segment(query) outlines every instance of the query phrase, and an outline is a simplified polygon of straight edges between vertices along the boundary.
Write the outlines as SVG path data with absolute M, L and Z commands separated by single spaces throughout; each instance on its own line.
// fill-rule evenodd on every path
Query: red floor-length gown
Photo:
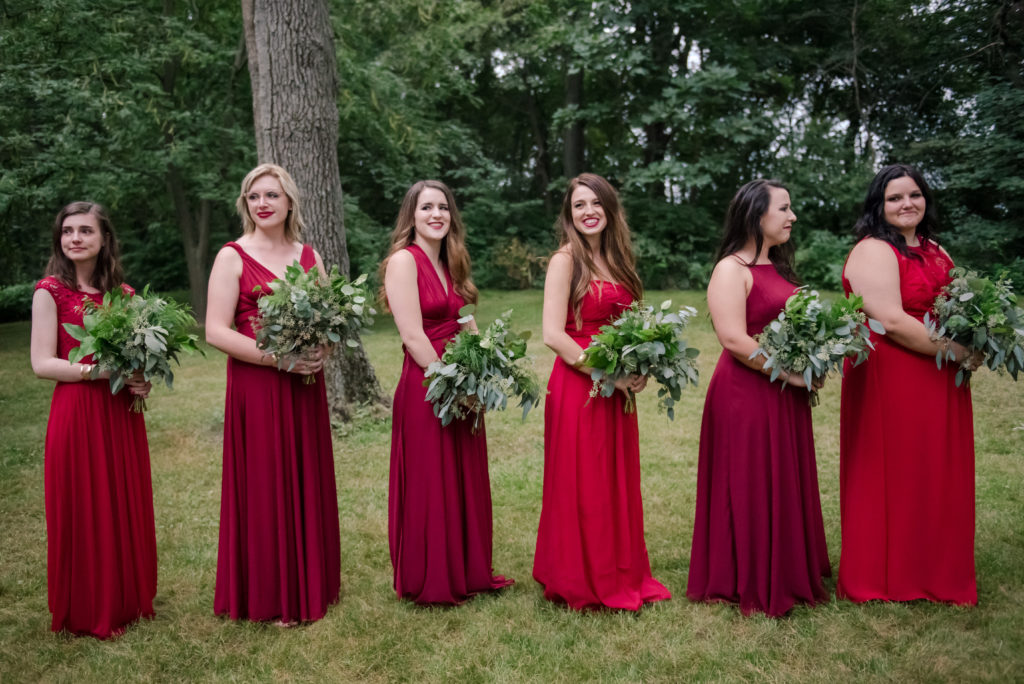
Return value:
M 876 348 L 864 364 L 846 368 L 842 386 L 840 464 L 842 545 L 837 590 L 839 596 L 855 601 L 877 599 L 903 601 L 917 599 L 966 604 L 977 604 L 974 558 L 975 507 L 973 422 L 970 385 L 955 386 L 956 363 L 938 370 L 934 357 L 908 350 L 886 336 L 871 335 Z M 954 263 L 937 246 L 907 248 L 921 259 L 904 257 L 894 248 L 899 265 L 900 289 L 904 311 L 921 321 L 946 283 Z M 852 291 L 844 273 L 844 291 Z
M 426 397 L 423 371 L 404 347 L 403 370 L 394 395 L 389 496 L 389 548 L 394 571 L 393 586 L 398 596 L 422 604 L 458 604 L 477 593 L 499 589 L 512 584 L 513 580 L 492 573 L 492 507 L 488 469 L 486 436 L 482 416 L 475 435 L 472 430 L 473 419 L 456 420 L 443 428 Z M 415 243 L 407 248 L 415 258 L 423 329 L 439 356 L 447 342 L 460 330 L 458 310 L 466 303 L 455 290 L 449 273 L 445 269 L 446 287 L 441 283 L 427 255 Z
M 815 604 L 829 599 L 821 579 L 831 574 L 820 504 L 808 390 L 770 382 L 769 377 L 740 363 L 728 350 L 723 350 L 708 387 L 702 420 L 697 481 L 697 498 L 687 592 L 690 600 L 737 603 L 745 616 L 759 611 L 769 616 L 783 616 L 797 603 Z M 753 337 L 778 315 L 795 288 L 771 264 L 750 266 L 753 282 L 746 304 L 747 333 Z
M 57 382 L 53 395 L 45 445 L 45 489 L 48 559 L 48 594 L 53 630 L 106 638 L 120 634 L 125 626 L 143 617 L 152 617 L 157 580 L 157 560 L 149 452 L 143 415 L 132 411 L 133 396 L 126 388 L 113 396 L 107 379 L 72 383 Z M 63 329 L 63 323 L 82 325 L 84 298 L 100 303 L 102 295 L 74 291 L 52 277 L 46 277 L 35 286 L 52 294 L 58 311 L 58 356 L 64 360 L 78 343 Z
M 573 609 L 602 608 L 638 610 L 644 603 L 670 599 L 670 591 L 652 576 L 644 536 L 639 456 L 639 439 L 636 414 L 624 412 L 625 397 L 617 389 L 611 397 L 589 397 L 592 381 L 589 375 L 572 368 L 557 357 L 549 380 L 545 408 L 545 462 L 542 506 L 532 575 L 544 588 L 545 599 L 565 603 Z M 634 299 L 625 287 L 607 281 L 593 281 L 581 304 L 582 329 L 577 329 L 571 305 L 568 310 L 565 331 L 582 347 L 586 348 L 600 327 L 615 319 Z
M 304 376 L 268 366 L 254 365 L 228 357 L 221 516 L 214 612 L 235 619 L 297 621 L 312 621 L 324 617 L 328 606 L 338 600 L 340 588 L 340 533 L 330 424 L 323 375 L 318 373 L 314 384 L 304 384 Z M 258 315 L 257 298 L 268 291 L 274 275 L 235 243 L 226 243 L 242 257 L 243 269 L 239 281 L 239 298 L 235 314 L 235 328 L 249 337 L 255 337 L 251 320 Z M 299 262 L 306 271 L 315 266 L 314 250 L 306 244 Z

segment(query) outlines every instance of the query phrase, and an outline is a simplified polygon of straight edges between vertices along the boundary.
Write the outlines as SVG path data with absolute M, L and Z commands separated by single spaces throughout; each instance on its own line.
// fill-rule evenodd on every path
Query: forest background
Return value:
M 838 276 L 867 183 L 881 164 L 895 160 L 919 165 L 935 188 L 947 247 L 960 262 L 992 271 L 1007 270 L 1024 287 L 1024 10 L 1022 1 L 798 0 L 331 0 L 338 63 L 339 155 L 351 271 L 374 275 L 404 191 L 417 178 L 438 177 L 453 186 L 467 223 L 476 281 L 485 288 L 537 287 L 556 239 L 553 225 L 565 180 L 586 169 L 606 176 L 621 189 L 634 233 L 641 274 L 647 287 L 695 289 L 705 286 L 726 205 L 738 185 L 758 176 L 778 177 L 789 185 L 799 219 L 794 235 L 801 275 L 815 285 L 838 290 Z M 109 205 L 123 245 L 128 281 L 165 290 L 190 290 L 193 307 L 203 313 L 207 269 L 218 246 L 239 232 L 233 205 L 241 177 L 256 163 L 251 96 L 239 2 L 174 1 L 2 0 L 0 15 L 0 321 L 27 316 L 31 289 L 47 259 L 52 217 L 65 202 L 86 197 Z

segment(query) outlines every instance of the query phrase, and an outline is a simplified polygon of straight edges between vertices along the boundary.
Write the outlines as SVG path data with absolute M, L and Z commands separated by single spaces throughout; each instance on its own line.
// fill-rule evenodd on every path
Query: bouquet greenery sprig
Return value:
M 434 413 L 445 427 L 455 419 L 465 419 L 472 411 L 474 415 L 473 430 L 478 427 L 480 412 L 505 409 L 510 397 L 518 397 L 524 421 L 530 409 L 540 403 L 540 384 L 526 357 L 527 340 L 531 337 L 529 331 L 518 333 L 511 331 L 507 322 L 513 313 L 509 310 L 502 314 L 481 333 L 462 330 L 447 344 L 440 360 L 430 364 L 425 372 L 426 399 L 432 402 Z M 472 320 L 473 305 L 467 305 L 460 310 L 460 324 Z
M 617 379 L 635 374 L 652 376 L 661 386 L 658 391 L 659 407 L 665 410 L 670 420 L 674 418 L 674 404 L 681 399 L 681 392 L 687 383 L 697 386 L 699 378 L 696 360 L 700 352 L 697 348 L 688 346 L 683 336 L 687 323 L 697 313 L 693 307 L 684 307 L 676 311 L 671 311 L 671 301 L 666 299 L 656 311 L 653 306 L 634 301 L 613 323 L 602 326 L 584 352 L 583 365 L 591 368 L 592 387 L 590 397 L 613 395 Z M 626 412 L 635 412 L 635 398 L 629 390 L 625 407 Z
M 183 351 L 197 351 L 198 336 L 191 332 L 197 325 L 187 306 L 151 294 L 148 285 L 141 294 L 129 295 L 119 288 L 105 293 L 100 305 L 88 299 L 84 304 L 83 326 L 64 323 L 64 329 L 81 344 L 70 350 L 69 359 L 73 364 L 92 354 L 95 363 L 91 375 L 94 380 L 102 371 L 109 371 L 111 392 L 116 394 L 124 387 L 126 380 L 140 370 L 147 381 L 163 380 L 168 387 L 173 387 L 173 374 L 170 364 L 172 360 L 179 363 L 178 354 Z M 131 409 L 141 413 L 146 407 L 144 398 L 136 396 Z
M 926 313 L 924 322 L 934 340 L 946 338 L 956 341 L 973 351 L 981 351 L 985 354 L 984 365 L 995 371 L 1005 368 L 1016 381 L 1018 372 L 1024 367 L 1024 310 L 1017 305 L 1017 298 L 1008 279 L 991 279 L 957 266 L 950 271 L 952 280 L 935 300 L 932 312 Z M 936 364 L 940 369 L 944 362 L 954 360 L 955 354 L 948 347 L 936 353 Z M 972 375 L 970 369 L 960 366 L 954 382 L 959 386 Z
M 833 369 L 843 374 L 843 362 L 848 357 L 853 358 L 855 365 L 862 363 L 874 347 L 870 340 L 870 329 L 879 334 L 885 334 L 884 326 L 878 321 L 867 317 L 861 310 L 863 303 L 861 296 L 853 295 L 830 302 L 823 302 L 817 291 L 802 287 L 787 299 L 782 312 L 755 337 L 760 346 L 749 357 L 765 356 L 764 368 L 771 371 L 770 380 L 774 382 L 784 373 L 800 375 L 811 394 L 812 407 L 818 404 L 817 391 L 813 389 L 813 380 L 825 378 Z
M 344 340 L 347 346 L 358 347 L 357 334 L 360 329 L 372 323 L 372 316 L 377 312 L 367 304 L 369 297 L 365 273 L 350 283 L 334 265 L 326 278 L 316 268 L 306 272 L 297 261 L 286 268 L 284 279 L 276 279 L 269 284 L 270 291 L 258 300 L 259 317 L 254 320 L 257 346 L 266 353 L 276 355 L 278 368 L 291 370 L 302 356 L 319 346 L 336 344 Z M 308 375 L 303 378 L 304 384 L 316 383 L 315 376 Z M 254 291 L 262 290 L 261 286 L 255 286 Z

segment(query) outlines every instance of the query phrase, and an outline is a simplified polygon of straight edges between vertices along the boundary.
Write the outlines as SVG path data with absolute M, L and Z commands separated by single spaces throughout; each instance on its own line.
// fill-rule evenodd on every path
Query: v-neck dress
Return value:
M 424 371 L 404 348 L 403 370 L 394 396 L 389 497 L 389 544 L 394 573 L 394 589 L 399 597 L 425 604 L 458 604 L 476 593 L 500 589 L 513 581 L 492 573 L 492 508 L 487 459 L 486 435 L 482 417 L 476 433 L 471 430 L 472 420 L 456 420 L 443 428 L 426 397 Z M 459 330 L 458 311 L 466 302 L 456 291 L 446 268 L 446 289 L 426 254 L 416 244 L 406 248 L 414 255 L 423 328 L 438 355 Z
M 227 368 L 220 533 L 214 611 L 233 619 L 311 621 L 325 616 L 328 605 L 337 601 L 340 588 L 340 532 L 331 433 L 323 375 L 317 373 L 315 384 L 303 384 L 303 376 L 267 366 L 259 366 L 228 357 Z M 239 281 L 239 297 L 235 313 L 235 326 L 240 333 L 255 338 L 252 320 L 258 316 L 257 299 L 270 291 L 269 283 L 277 277 L 234 242 L 228 243 L 242 257 L 243 269 Z M 306 271 L 315 266 L 315 252 L 306 244 L 299 262 Z

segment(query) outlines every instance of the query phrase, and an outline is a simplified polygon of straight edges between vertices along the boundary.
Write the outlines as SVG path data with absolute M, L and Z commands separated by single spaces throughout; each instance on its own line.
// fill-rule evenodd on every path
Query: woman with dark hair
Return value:
M 123 282 L 118 246 L 108 214 L 102 206 L 88 202 L 74 202 L 61 209 L 53 225 L 52 252 L 44 278 L 36 285 L 32 307 L 31 364 L 37 377 L 56 381 L 45 443 L 45 483 L 48 591 L 52 630 L 105 638 L 120 635 L 127 625 L 143 617 L 152 617 L 157 577 L 157 560 L 149 452 L 143 415 L 130 410 L 134 395 L 147 397 L 151 385 L 139 375 L 125 382 L 130 391 L 111 394 L 106 371 L 93 380 L 93 366 L 88 357 L 77 364 L 68 362 L 69 351 L 79 344 L 64 330 L 64 324 L 83 325 L 83 302 L 101 303 L 104 292 L 119 289 L 132 295 L 134 291 Z
M 689 600 L 737 603 L 745 616 L 759 611 L 771 617 L 784 615 L 797 603 L 814 604 L 828 599 L 822 580 L 830 571 L 819 498 L 810 406 L 805 383 L 799 375 L 788 375 L 786 387 L 770 381 L 763 357 L 750 357 L 759 346 L 753 337 L 778 315 L 798 284 L 793 268 L 793 247 L 788 243 L 795 218 L 787 189 L 776 180 L 753 180 L 739 189 L 728 207 L 724 235 L 707 291 L 708 305 L 714 328 L 723 350 L 708 387 L 702 421 L 699 453 L 696 507 L 687 592 Z
M 474 321 L 459 325 L 459 310 L 467 303 L 477 303 L 477 290 L 470 277 L 470 260 L 465 245 L 465 229 L 450 189 L 440 181 L 426 180 L 413 184 L 405 194 L 391 238 L 389 251 L 380 268 L 385 304 L 392 313 L 403 344 L 404 360 L 401 376 L 394 395 L 389 496 L 389 544 L 394 573 L 392 582 L 398 597 L 422 604 L 458 604 L 478 593 L 500 589 L 514 583 L 492 570 L 492 512 L 484 419 L 474 432 L 472 420 L 456 420 L 444 428 L 426 398 L 424 371 L 433 361 L 438 361 L 446 345 L 460 329 L 477 329 Z
M 859 241 L 849 253 L 843 272 L 843 290 L 863 296 L 865 312 L 885 325 L 885 336 L 872 336 L 875 349 L 864 363 L 855 367 L 848 361 L 842 383 L 840 465 L 842 543 L 837 594 L 854 601 L 923 599 L 964 604 L 977 603 L 974 561 L 974 445 L 970 386 L 954 384 L 959 363 L 975 368 L 982 360 L 954 341 L 932 339 L 922 320 L 943 287 L 950 281 L 951 258 L 936 242 L 937 219 L 930 188 L 920 173 L 909 165 L 895 164 L 882 168 L 871 183 L 855 231 Z M 953 351 L 956 361 L 939 370 L 934 356 L 939 351 Z
M 533 576 L 544 588 L 545 599 L 565 603 L 574 610 L 603 607 L 636 611 L 645 603 L 669 599 L 671 593 L 652 576 L 644 538 L 639 458 L 639 440 L 636 414 L 624 412 L 626 392 L 644 390 L 648 378 L 634 375 L 620 380 L 612 397 L 590 397 L 590 369 L 583 366 L 584 349 L 601 326 L 615 320 L 623 309 L 642 296 L 642 284 L 636 272 L 629 227 L 616 191 L 603 177 L 584 173 L 568 183 L 558 223 L 561 244 L 550 260 L 545 283 L 543 314 L 543 340 L 557 355 L 549 381 L 545 405 L 543 502 L 538 531 Z
M 258 298 L 270 291 L 269 282 L 284 277 L 286 268 L 297 261 L 307 271 L 314 268 L 326 273 L 320 255 L 309 245 L 301 244 L 302 219 L 297 185 L 282 167 L 265 163 L 248 172 L 235 203 L 244 229 L 242 236 L 221 248 L 210 273 L 205 337 L 210 344 L 228 354 L 220 534 L 214 604 L 215 613 L 235 620 L 274 621 L 281 626 L 319 620 L 340 595 L 340 537 L 331 430 L 322 371 L 325 349 L 282 363 L 257 348 L 252 320 L 258 316 Z M 303 379 L 314 374 L 319 381 L 307 385 Z

